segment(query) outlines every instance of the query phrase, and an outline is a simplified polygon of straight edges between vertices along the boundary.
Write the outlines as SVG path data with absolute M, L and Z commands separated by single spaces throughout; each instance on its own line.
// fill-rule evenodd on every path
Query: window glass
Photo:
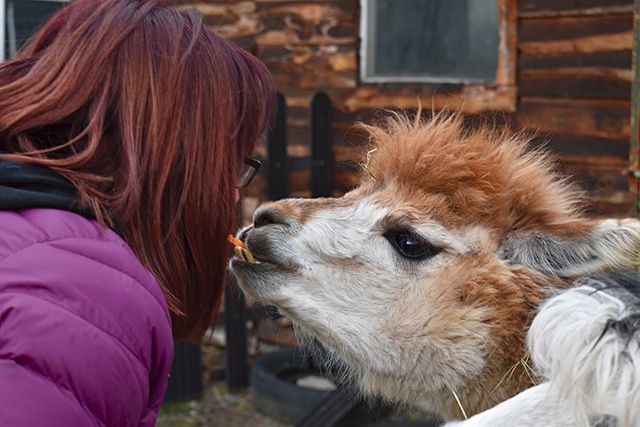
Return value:
M 497 0 L 362 0 L 362 28 L 361 76 L 364 81 L 375 82 L 411 81 L 426 82 L 491 82 L 495 80 L 498 58 L 498 45 L 499 41 Z
M 12 58 L 17 50 L 19 50 L 24 43 L 53 13 L 66 4 L 69 0 L 52 1 L 54 0 L 2 0 L 0 3 L 4 3 L 4 22 L 1 22 L 3 33 L 3 55 L 2 59 Z

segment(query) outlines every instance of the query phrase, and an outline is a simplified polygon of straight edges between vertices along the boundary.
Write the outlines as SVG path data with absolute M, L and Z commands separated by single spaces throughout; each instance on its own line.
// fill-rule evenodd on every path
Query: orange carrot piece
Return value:
M 245 247 L 244 243 L 240 240 L 236 238 L 232 235 L 228 235 L 228 241 L 236 246 L 238 246 L 242 248 L 246 248 Z

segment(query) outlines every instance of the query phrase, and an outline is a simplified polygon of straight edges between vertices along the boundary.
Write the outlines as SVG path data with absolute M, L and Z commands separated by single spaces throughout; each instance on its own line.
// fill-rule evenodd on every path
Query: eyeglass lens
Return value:
M 255 158 L 244 158 L 244 169 L 238 180 L 237 187 L 242 188 L 246 187 L 253 179 L 261 166 L 261 162 Z

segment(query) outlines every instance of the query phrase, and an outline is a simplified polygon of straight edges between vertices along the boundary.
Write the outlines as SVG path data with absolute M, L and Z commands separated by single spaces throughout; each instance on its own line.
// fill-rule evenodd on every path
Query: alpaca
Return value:
M 339 198 L 289 199 L 264 204 L 255 211 L 254 224 L 237 233 L 244 246 L 230 262 L 230 268 L 247 297 L 276 307 L 292 321 L 302 341 L 320 343 L 344 372 L 344 380 L 354 383 L 363 394 L 430 411 L 455 425 L 457 419 L 465 426 L 562 424 L 580 426 L 583 420 L 612 419 L 631 425 L 638 419 L 639 374 L 637 285 L 625 287 L 613 272 L 636 265 L 640 240 L 640 223 L 634 219 L 592 219 L 581 213 L 582 195 L 554 171 L 549 155 L 529 147 L 527 137 L 486 125 L 470 131 L 457 114 L 439 114 L 429 121 L 393 113 L 379 126 L 361 125 L 371 138 L 358 187 Z M 570 387 L 583 387 L 601 402 L 593 407 L 581 391 L 570 395 Z M 635 404 L 623 406 L 619 399 Z
M 446 427 L 477 427 L 510 426 L 530 427 L 545 426 L 586 426 L 611 427 L 640 425 L 640 314 L 640 282 L 637 278 L 618 271 L 604 275 L 594 275 L 577 279 L 574 286 L 545 301 L 534 319 L 527 337 L 527 342 L 533 363 L 537 366 L 545 381 L 496 406 L 464 422 L 451 422 Z

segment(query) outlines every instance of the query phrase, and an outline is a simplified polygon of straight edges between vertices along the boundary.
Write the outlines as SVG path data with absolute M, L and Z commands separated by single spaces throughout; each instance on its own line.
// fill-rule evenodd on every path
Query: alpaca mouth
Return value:
M 260 264 L 260 261 L 257 261 L 253 255 L 246 247 L 245 243 L 241 240 L 231 235 L 228 236 L 228 241 L 234 245 L 234 253 L 237 258 L 252 264 Z
M 247 262 L 251 264 L 261 264 L 246 247 L 236 246 L 235 245 L 234 250 L 235 257 Z
M 252 249 L 248 248 L 244 241 L 233 236 L 229 235 L 228 239 L 234 246 L 234 256 L 232 259 L 233 263 L 237 265 L 243 265 L 241 264 L 256 266 L 270 266 L 283 271 L 294 271 L 298 267 L 296 263 L 286 258 L 283 258 L 263 249 L 255 251 L 256 248 Z

